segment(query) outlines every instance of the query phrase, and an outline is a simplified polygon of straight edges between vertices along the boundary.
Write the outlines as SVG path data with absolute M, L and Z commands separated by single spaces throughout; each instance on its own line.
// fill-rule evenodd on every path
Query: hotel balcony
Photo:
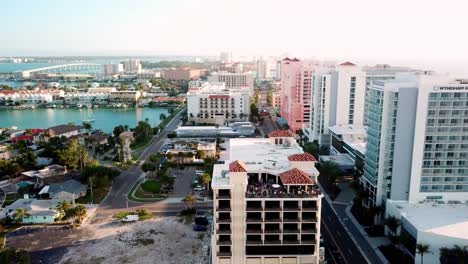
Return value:
M 317 220 L 316 213 L 314 212 L 302 212 L 302 218 L 301 216 L 302 222 L 316 222 Z
M 265 201 L 265 211 L 281 211 L 282 207 L 281 209 L 280 201 Z
M 284 234 L 289 233 L 299 233 L 299 230 L 297 224 L 283 224 L 283 232 Z
M 315 224 L 303 223 L 301 226 L 301 233 L 315 234 L 317 231 L 316 226 Z
M 300 222 L 299 214 L 296 212 L 284 212 L 283 215 L 283 222 Z
M 281 233 L 280 224 L 265 224 L 264 234 L 265 233 L 277 233 L 277 234 Z
M 281 244 L 280 236 L 278 235 L 265 235 L 264 243 L 265 245 L 269 244 L 270 245 L 274 245 Z
M 297 201 L 284 201 L 284 203 L 283 210 L 286 211 L 300 211 L 299 202 Z
M 247 235 L 246 244 L 254 245 L 263 244 L 263 242 L 261 238 L 261 235 Z
M 217 209 L 217 211 L 223 212 L 222 211 L 226 212 L 227 211 L 231 211 L 230 201 L 228 200 L 219 200 L 218 203 L 219 203 Z
M 231 245 L 232 243 L 230 235 L 220 235 L 218 240 L 217 243 L 219 245 Z
M 247 212 L 246 222 L 263 222 L 262 216 L 261 212 Z
M 230 190 L 219 190 L 217 196 L 218 199 L 231 199 L 231 195 Z
M 316 242 L 315 235 L 301 235 L 301 244 L 316 244 Z
M 281 222 L 281 220 L 280 213 L 278 212 L 266 212 L 265 215 L 264 222 Z
M 246 211 L 262 211 L 263 209 L 261 201 L 248 201 L 247 200 Z
M 256 234 L 257 233 L 263 233 L 262 226 L 261 224 L 247 224 L 246 231 L 246 233 Z
M 230 223 L 231 221 L 231 217 L 230 212 L 219 212 L 219 215 L 216 221 L 219 223 Z

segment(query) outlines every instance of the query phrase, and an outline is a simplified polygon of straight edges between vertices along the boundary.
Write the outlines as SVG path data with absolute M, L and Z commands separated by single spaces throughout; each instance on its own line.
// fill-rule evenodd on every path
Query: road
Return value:
M 331 244 L 331 246 L 336 247 L 340 256 L 341 254 L 341 260 L 335 257 L 336 262 L 337 263 L 356 264 L 363 263 L 367 263 L 367 262 L 358 249 L 338 219 L 338 217 L 333 211 L 329 203 L 326 199 L 322 199 L 322 213 L 321 222 L 322 226 L 321 230 L 329 248 Z M 333 254 L 335 256 L 338 254 Z
M 269 116 L 264 116 L 264 120 L 263 123 L 259 128 L 263 131 L 264 135 L 268 135 L 271 131 L 278 130 L 279 128 L 274 120 Z
M 126 196 L 139 179 L 143 172 L 138 165 L 132 165 L 130 168 L 122 172 L 119 176 L 115 178 L 111 190 L 107 196 L 102 202 L 96 212 L 96 220 L 102 220 L 108 218 L 118 211 L 127 207 L 127 205 L 134 210 L 143 208 L 157 214 L 170 215 L 185 208 L 184 203 L 168 203 L 164 202 L 144 203 L 138 203 L 127 201 Z M 168 124 L 160 133 L 147 149 L 143 152 L 137 161 L 139 163 L 148 159 L 150 155 L 159 151 L 164 144 L 169 133 L 175 130 L 180 123 L 180 116 L 183 111 L 180 111 Z M 212 207 L 212 202 L 196 203 L 196 206 L 201 209 L 208 210 Z

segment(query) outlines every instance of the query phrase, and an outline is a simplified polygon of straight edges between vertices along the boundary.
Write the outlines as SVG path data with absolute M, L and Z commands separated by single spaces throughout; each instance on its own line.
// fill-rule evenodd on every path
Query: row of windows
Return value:
M 462 93 L 432 93 L 428 96 L 432 99 L 453 98 L 468 98 L 468 93 L 464 92 Z

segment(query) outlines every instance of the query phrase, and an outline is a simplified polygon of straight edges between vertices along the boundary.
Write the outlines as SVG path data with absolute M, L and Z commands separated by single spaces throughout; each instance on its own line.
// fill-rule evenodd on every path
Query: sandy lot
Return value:
M 87 238 L 81 238 L 81 243 L 69 249 L 67 253 L 63 256 L 59 263 L 68 264 L 81 263 L 79 264 L 94 263 L 138 263 L 177 264 L 181 263 L 194 264 L 203 264 L 208 263 L 208 255 L 209 234 L 205 232 L 196 232 L 192 231 L 192 226 L 181 223 L 174 217 L 167 217 L 158 219 L 140 222 L 126 224 L 114 222 L 97 226 L 91 225 L 86 228 L 93 229 L 92 236 Z

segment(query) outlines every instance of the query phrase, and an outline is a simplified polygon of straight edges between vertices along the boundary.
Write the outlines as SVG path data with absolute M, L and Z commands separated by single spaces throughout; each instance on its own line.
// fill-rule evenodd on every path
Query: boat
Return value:
M 92 108 L 92 105 L 91 104 L 87 104 L 86 107 L 88 108 Z
M 83 122 L 90 123 L 94 122 L 96 120 L 94 119 L 85 119 L 87 120 L 83 120 Z
M 77 108 L 82 108 L 82 105 L 81 104 L 77 104 Z
M 96 108 L 100 107 L 97 105 L 92 106 L 95 108 Z

